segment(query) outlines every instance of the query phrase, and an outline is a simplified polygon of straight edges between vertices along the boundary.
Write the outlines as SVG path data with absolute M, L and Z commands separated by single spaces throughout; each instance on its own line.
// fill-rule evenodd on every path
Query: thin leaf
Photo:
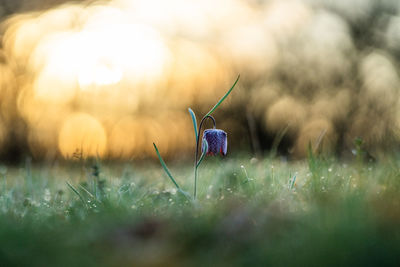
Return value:
M 79 189 L 80 188 L 86 193 L 93 199 L 95 199 L 95 196 L 91 193 L 84 187 L 81 185 L 79 185 Z
M 296 181 L 296 175 L 294 175 L 290 182 L 289 189 L 293 189 Z
M 231 92 L 234 88 L 238 81 L 240 77 L 240 76 L 239 74 L 236 80 L 230 89 L 217 103 L 205 116 L 205 117 L 212 114 L 217 108 L 225 99 Z
M 178 189 L 178 193 L 179 192 L 184 195 L 187 199 L 191 201 L 192 199 L 192 198 L 189 193 L 180 189 Z
M 175 180 L 167 167 L 160 154 L 156 145 L 155 144 L 154 142 L 153 145 L 157 154 L 158 157 L 161 164 L 164 169 L 164 170 L 168 176 L 177 188 L 179 192 L 180 191 L 181 191 L 179 186 Z
M 71 190 L 78 196 L 83 203 L 85 206 L 86 204 L 86 203 L 83 197 L 82 196 L 74 186 L 73 186 L 67 181 L 66 183 Z
M 283 129 L 279 131 L 277 135 L 275 137 L 273 141 L 270 154 L 273 159 L 277 154 L 277 151 L 280 144 L 283 138 L 286 134 L 289 128 L 289 125 L 285 125 L 287 126 L 283 128 Z
M 206 154 L 208 149 L 208 145 L 207 141 L 205 141 L 203 147 L 204 145 L 204 149 L 202 154 L 196 166 L 196 168 L 198 168 L 203 160 Z
M 194 128 L 195 138 L 196 141 L 198 136 L 197 122 L 195 114 L 191 108 L 188 108 L 188 110 L 191 116 Z

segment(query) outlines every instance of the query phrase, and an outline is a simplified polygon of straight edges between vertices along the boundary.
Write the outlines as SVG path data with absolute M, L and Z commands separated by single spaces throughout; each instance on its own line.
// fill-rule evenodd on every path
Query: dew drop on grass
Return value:
M 174 195 L 176 195 L 177 191 L 177 189 L 173 188 L 169 188 L 171 189 L 167 189 L 162 192 L 163 193 L 168 193 Z
M 43 197 L 44 201 L 49 202 L 51 200 L 51 196 L 50 191 L 47 187 L 44 191 L 44 195 Z
M 254 157 L 252 159 L 251 157 L 250 164 L 254 165 L 255 164 L 258 162 L 258 159 Z

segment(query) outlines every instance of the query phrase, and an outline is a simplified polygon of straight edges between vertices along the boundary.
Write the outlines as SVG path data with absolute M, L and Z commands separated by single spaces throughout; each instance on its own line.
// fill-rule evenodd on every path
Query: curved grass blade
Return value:
M 292 179 L 290 180 L 289 189 L 293 190 L 292 189 L 294 188 L 296 181 L 296 177 L 298 176 L 294 175 Z
M 239 74 L 236 80 L 232 86 L 229 90 L 217 103 L 205 116 L 205 117 L 212 114 L 225 99 L 231 92 L 234 88 L 238 81 L 240 77 L 240 76 Z
M 81 189 L 93 199 L 96 199 L 94 195 L 87 190 L 86 188 L 81 185 L 79 185 L 80 190 Z
M 195 136 L 196 140 L 195 138 L 196 141 L 198 136 L 197 135 L 198 130 L 197 127 L 197 122 L 195 114 L 191 108 L 188 108 L 188 110 L 191 116 L 194 128 Z
M 164 170 L 168 176 L 174 184 L 178 190 L 178 191 L 182 191 L 181 190 L 179 186 L 175 180 L 167 167 L 160 154 L 156 145 L 155 144 L 154 142 L 153 145 L 157 154 L 158 157 L 161 164 L 164 169 Z
M 208 148 L 208 144 L 205 140 L 204 145 L 204 149 L 202 154 L 196 166 L 196 168 L 198 168 L 203 160 L 207 152 Z
M 273 159 L 277 154 L 277 151 L 280 144 L 283 138 L 286 134 L 289 128 L 289 124 L 287 124 L 283 129 L 279 131 L 277 135 L 275 137 L 273 141 L 273 143 L 271 149 L 270 155 Z
M 73 186 L 67 181 L 66 183 L 71 190 L 79 197 L 82 202 L 83 202 L 84 206 L 86 206 L 86 203 L 83 197 L 74 186 Z

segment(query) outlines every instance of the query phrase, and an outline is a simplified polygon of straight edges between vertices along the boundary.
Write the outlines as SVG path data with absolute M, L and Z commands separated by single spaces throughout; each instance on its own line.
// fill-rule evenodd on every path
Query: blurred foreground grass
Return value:
M 378 266 L 398 266 L 400 259 L 400 158 L 394 157 L 375 163 L 349 162 L 345 163 L 332 159 L 327 160 L 313 157 L 301 162 L 288 162 L 272 159 L 257 160 L 238 156 L 232 159 L 209 158 L 200 169 L 198 202 L 193 204 L 176 192 L 158 164 L 75 163 L 32 166 L 29 162 L 21 168 L 0 166 L 0 266 L 245 266 Z M 191 192 L 193 176 L 191 164 L 174 163 L 171 169 L 185 189 Z M 76 193 L 66 185 L 67 181 L 72 185 Z

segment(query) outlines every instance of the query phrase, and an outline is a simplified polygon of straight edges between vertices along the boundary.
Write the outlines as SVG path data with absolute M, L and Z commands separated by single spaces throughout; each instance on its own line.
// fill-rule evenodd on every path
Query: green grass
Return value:
M 98 168 L 93 168 L 91 163 L 76 163 L 45 165 L 33 165 L 27 164 L 20 168 L 0 166 L 0 266 L 270 266 L 397 266 L 400 260 L 400 158 L 392 158 L 371 164 L 358 161 L 345 163 L 311 156 L 308 160 L 289 163 L 271 159 L 258 160 L 242 157 L 221 159 L 217 158 L 207 158 L 199 170 L 198 200 L 194 203 L 178 192 L 158 163 L 132 163 L 126 164 L 104 163 Z M 190 190 L 193 185 L 192 163 L 169 164 L 183 190 Z M 290 180 L 296 177 L 295 183 Z

